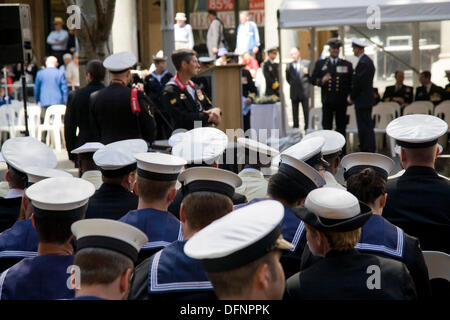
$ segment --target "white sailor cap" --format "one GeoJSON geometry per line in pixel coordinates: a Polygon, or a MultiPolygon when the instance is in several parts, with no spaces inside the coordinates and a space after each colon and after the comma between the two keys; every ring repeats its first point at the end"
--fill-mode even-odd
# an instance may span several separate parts
{"type": "Polygon", "coordinates": [[[363,170],[367,168],[371,168],[380,176],[386,180],[390,173],[394,169],[395,163],[392,159],[382,154],[372,153],[359,152],[346,155],[341,161],[340,165],[344,170],[344,177],[346,181],[351,175],[360,173],[363,170]]]}
{"type": "Polygon", "coordinates": [[[121,73],[126,71],[132,68],[137,62],[137,60],[133,53],[127,52],[122,52],[111,55],[104,60],[103,65],[105,68],[114,73],[121,73]]]}
{"type": "Polygon", "coordinates": [[[217,162],[223,154],[228,144],[228,137],[224,132],[218,129],[209,127],[201,127],[186,132],[183,136],[180,142],[175,145],[172,149],[172,154],[186,160],[188,164],[204,164],[211,165],[217,162]]]}
{"type": "Polygon", "coordinates": [[[60,177],[56,178],[50,178],[39,181],[25,190],[26,197],[30,199],[33,207],[33,212],[35,216],[49,216],[53,213],[55,217],[73,217],[79,216],[82,212],[84,207],[88,202],[89,198],[94,194],[95,188],[93,184],[81,178],[67,177],[60,177]],[[68,212],[62,216],[61,215],[61,211],[68,212]]]}
{"type": "Polygon", "coordinates": [[[267,156],[272,157],[279,155],[279,151],[265,144],[258,141],[247,138],[238,138],[237,141],[237,146],[242,147],[254,152],[267,155],[267,156]]]}
{"type": "Polygon", "coordinates": [[[439,138],[447,132],[448,128],[448,124],[444,121],[436,116],[419,114],[414,114],[412,115],[408,115],[397,118],[390,122],[386,129],[386,133],[391,137],[396,140],[396,143],[402,147],[409,148],[423,148],[430,147],[437,144],[439,138]]]}
{"type": "Polygon", "coordinates": [[[186,129],[178,129],[175,134],[174,132],[168,140],[168,144],[170,147],[174,147],[177,144],[182,141],[184,136],[187,131],[186,129]]]}
{"type": "Polygon", "coordinates": [[[45,144],[32,137],[18,137],[7,140],[3,145],[1,151],[3,157],[6,163],[18,171],[23,172],[25,167],[36,166],[44,168],[55,168],[57,165],[57,160],[55,155],[51,149],[45,144]]]}
{"type": "Polygon", "coordinates": [[[341,152],[346,142],[345,137],[340,133],[336,131],[330,130],[320,130],[312,132],[306,135],[303,140],[310,139],[316,137],[322,137],[326,140],[321,150],[324,156],[331,155],[341,152]]]}
{"type": "Polygon", "coordinates": [[[136,160],[134,154],[146,152],[148,148],[147,143],[141,139],[130,139],[116,142],[109,144],[95,152],[93,158],[96,165],[101,169],[102,173],[105,177],[117,177],[122,176],[136,169],[136,160]]]}
{"type": "Polygon", "coordinates": [[[175,18],[176,21],[180,20],[185,21],[187,20],[186,15],[184,12],[177,12],[175,18]]]}
{"type": "Polygon", "coordinates": [[[86,248],[97,248],[106,249],[120,253],[128,257],[134,262],[137,260],[139,252],[144,244],[148,242],[148,238],[145,233],[135,227],[125,223],[109,219],[86,219],[84,220],[80,220],[72,224],[71,228],[73,235],[77,238],[76,247],[77,252],[86,248]]]}
{"type": "Polygon", "coordinates": [[[71,177],[73,176],[69,173],[65,171],[61,170],[48,168],[34,167],[25,167],[24,170],[28,177],[28,186],[29,186],[40,181],[48,178],[65,177],[71,177]]]}
{"type": "Polygon", "coordinates": [[[355,46],[361,47],[363,48],[368,46],[368,43],[363,39],[357,38],[355,37],[351,39],[352,43],[352,45],[357,45],[355,46]]]}
{"type": "Polygon", "coordinates": [[[199,60],[198,58],[199,63],[208,64],[215,62],[215,59],[211,57],[199,57],[199,60]]]}
{"type": "Polygon", "coordinates": [[[284,154],[282,153],[280,157],[281,162],[280,162],[278,171],[283,173],[290,177],[299,185],[306,189],[307,192],[323,186],[327,183],[317,170],[312,167],[305,162],[301,160],[299,160],[288,154],[284,154]]]}
{"type": "Polygon", "coordinates": [[[88,142],[77,148],[71,151],[72,154],[94,153],[98,150],[104,147],[104,144],[103,144],[99,142],[88,142]]]}
{"type": "Polygon", "coordinates": [[[179,175],[178,180],[182,185],[182,189],[183,197],[191,193],[205,191],[219,193],[232,198],[236,188],[242,185],[242,179],[236,174],[230,171],[209,167],[194,167],[184,171],[179,175]]]}
{"type": "Polygon", "coordinates": [[[273,250],[277,249],[286,250],[293,248],[292,244],[283,239],[280,224],[284,216],[284,209],[280,202],[272,200],[267,200],[248,205],[234,211],[215,221],[198,232],[188,240],[184,248],[185,254],[191,258],[201,260],[206,272],[223,272],[232,270],[246,265],[264,256],[273,250]]]}
{"type": "Polygon", "coordinates": [[[2,154],[0,152],[0,162],[5,162],[5,159],[4,159],[2,154]]]}
{"type": "Polygon", "coordinates": [[[140,153],[134,155],[137,162],[137,170],[138,176],[144,178],[152,180],[163,181],[176,181],[179,174],[182,170],[186,164],[185,160],[176,156],[160,153],[155,153],[140,153]]]}
{"type": "Polygon", "coordinates": [[[307,224],[321,231],[344,232],[355,230],[361,227],[371,217],[372,211],[369,206],[359,201],[354,195],[347,191],[334,188],[324,188],[311,191],[306,198],[304,205],[293,209],[294,214],[307,224]]]}
{"type": "Polygon", "coordinates": [[[323,159],[321,150],[325,143],[325,139],[322,137],[312,137],[314,138],[304,139],[298,143],[290,147],[286,150],[281,153],[284,154],[289,155],[296,159],[301,160],[305,162],[309,165],[313,167],[318,164],[321,164],[325,166],[329,166],[329,163],[323,159]]]}

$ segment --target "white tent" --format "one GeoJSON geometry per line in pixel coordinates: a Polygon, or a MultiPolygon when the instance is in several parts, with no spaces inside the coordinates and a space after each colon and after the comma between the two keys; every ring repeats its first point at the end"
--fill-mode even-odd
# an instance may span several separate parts
{"type": "Polygon", "coordinates": [[[327,26],[356,25],[365,25],[372,14],[371,5],[380,9],[380,23],[406,22],[450,20],[450,1],[440,0],[356,0],[352,1],[322,0],[284,0],[279,10],[280,14],[279,25],[281,29],[327,26]]]}

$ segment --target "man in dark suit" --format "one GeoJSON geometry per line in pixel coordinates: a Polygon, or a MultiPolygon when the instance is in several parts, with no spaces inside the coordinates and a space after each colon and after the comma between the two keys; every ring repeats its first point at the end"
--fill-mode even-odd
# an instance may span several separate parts
{"type": "Polygon", "coordinates": [[[347,97],[351,90],[351,84],[353,72],[353,66],[349,61],[339,58],[339,51],[342,44],[337,38],[333,38],[328,41],[330,57],[317,61],[311,79],[312,84],[321,87],[323,115],[322,124],[324,130],[333,130],[333,116],[336,120],[336,131],[346,137],[347,111],[347,97]]]}
{"type": "Polygon", "coordinates": [[[450,253],[450,210],[450,183],[448,179],[439,176],[435,169],[435,161],[439,152],[437,143],[439,138],[447,132],[448,126],[446,122],[437,117],[428,115],[410,115],[405,117],[397,118],[388,125],[387,134],[396,140],[397,144],[401,146],[401,152],[400,159],[402,166],[407,171],[401,176],[388,181],[386,191],[388,196],[383,215],[387,220],[401,228],[407,233],[419,239],[422,250],[442,251],[450,253]]]}
{"type": "Polygon", "coordinates": [[[280,93],[279,92],[279,64],[274,62],[277,56],[278,49],[276,47],[271,49],[267,50],[268,58],[264,63],[263,68],[263,72],[265,79],[266,86],[266,90],[265,95],[268,96],[275,95],[279,97],[280,93]]]}
{"type": "Polygon", "coordinates": [[[321,188],[311,191],[308,195],[304,205],[293,209],[294,213],[305,222],[309,250],[315,255],[323,258],[308,268],[290,277],[286,283],[286,298],[294,300],[416,300],[417,296],[414,283],[405,265],[400,261],[358,252],[355,247],[361,237],[361,228],[372,216],[371,208],[358,200],[355,196],[346,191],[333,188],[321,188]]]}
{"type": "Polygon", "coordinates": [[[96,92],[92,96],[92,103],[90,106],[90,123],[91,133],[90,140],[107,144],[117,141],[142,138],[150,145],[156,137],[156,124],[150,108],[150,102],[143,92],[137,91],[136,98],[139,103],[140,111],[132,104],[132,89],[128,87],[131,75],[130,69],[136,64],[136,57],[132,54],[128,52],[123,52],[108,57],[103,64],[105,68],[109,70],[111,79],[109,87],[96,92]]]}
{"type": "Polygon", "coordinates": [[[423,71],[420,75],[419,81],[420,81],[422,85],[416,89],[415,101],[431,101],[435,106],[442,102],[445,96],[445,92],[443,88],[432,83],[431,80],[431,73],[428,71],[423,71]]]}
{"type": "Polygon", "coordinates": [[[404,70],[397,70],[395,73],[396,84],[392,86],[387,86],[384,93],[383,98],[382,97],[383,102],[389,102],[393,101],[398,103],[402,108],[409,104],[413,102],[413,88],[409,86],[404,85],[404,70]]]}
{"type": "Polygon", "coordinates": [[[105,75],[105,70],[101,61],[93,60],[86,65],[86,79],[88,84],[83,88],[69,93],[66,112],[64,119],[64,129],[66,146],[69,157],[69,159],[76,162],[76,155],[72,154],[71,151],[81,146],[85,143],[89,142],[90,129],[89,112],[90,95],[95,92],[104,88],[103,82],[105,75]],[[79,134],[75,133],[79,127],[79,134]]]}
{"type": "Polygon", "coordinates": [[[300,52],[299,48],[292,48],[291,53],[293,61],[292,63],[288,64],[286,71],[286,77],[287,81],[290,85],[290,97],[292,102],[293,118],[293,128],[299,128],[299,103],[302,103],[305,127],[304,125],[305,132],[308,127],[309,107],[310,86],[309,79],[310,60],[300,59],[300,52]]]}
{"type": "Polygon", "coordinates": [[[375,152],[376,148],[375,139],[374,126],[371,114],[372,112],[372,108],[375,104],[373,84],[373,80],[375,73],[375,67],[372,60],[364,53],[364,48],[368,45],[363,41],[353,37],[352,42],[354,55],[359,59],[353,75],[352,83],[353,87],[350,95],[348,99],[348,102],[355,105],[355,109],[358,131],[358,135],[360,143],[360,152],[375,152]]]}

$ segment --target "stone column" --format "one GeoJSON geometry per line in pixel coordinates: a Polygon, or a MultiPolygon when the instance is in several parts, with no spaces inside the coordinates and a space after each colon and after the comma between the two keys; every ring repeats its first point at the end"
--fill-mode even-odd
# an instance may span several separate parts
{"type": "Polygon", "coordinates": [[[445,87],[448,83],[445,72],[446,70],[450,70],[450,39],[449,35],[450,29],[450,21],[441,21],[441,39],[440,43],[441,47],[441,52],[439,56],[439,60],[433,63],[431,73],[432,71],[432,82],[440,86],[445,87]]]}
{"type": "Polygon", "coordinates": [[[126,51],[133,53],[139,60],[137,29],[138,24],[136,6],[136,0],[120,0],[116,1],[116,5],[113,25],[112,28],[112,32],[113,52],[116,53],[126,51]]]}

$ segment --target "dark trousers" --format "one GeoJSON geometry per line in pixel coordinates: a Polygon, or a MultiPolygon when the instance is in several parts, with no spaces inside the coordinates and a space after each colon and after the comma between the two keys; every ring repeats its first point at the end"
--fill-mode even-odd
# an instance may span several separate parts
{"type": "MultiPolygon", "coordinates": [[[[329,103],[323,104],[322,115],[322,126],[324,130],[333,130],[333,117],[336,121],[336,131],[340,133],[346,138],[347,114],[347,104],[348,103],[344,102],[340,104],[333,103],[329,103]]],[[[343,149],[343,154],[346,154],[346,144],[343,149]]]]}
{"type": "Polygon", "coordinates": [[[375,135],[374,130],[374,126],[372,118],[372,108],[358,108],[356,105],[355,108],[356,118],[358,130],[358,135],[360,143],[360,152],[368,152],[375,153],[376,149],[375,135]]]}
{"type": "Polygon", "coordinates": [[[295,128],[299,128],[299,102],[300,104],[301,102],[303,111],[305,127],[304,128],[305,130],[308,129],[309,106],[309,101],[308,99],[305,99],[301,100],[292,100],[293,120],[293,127],[295,128]]]}
{"type": "Polygon", "coordinates": [[[59,67],[58,65],[58,69],[60,66],[64,65],[63,56],[66,52],[67,51],[61,50],[51,50],[51,55],[56,57],[58,61],[59,67]]]}

